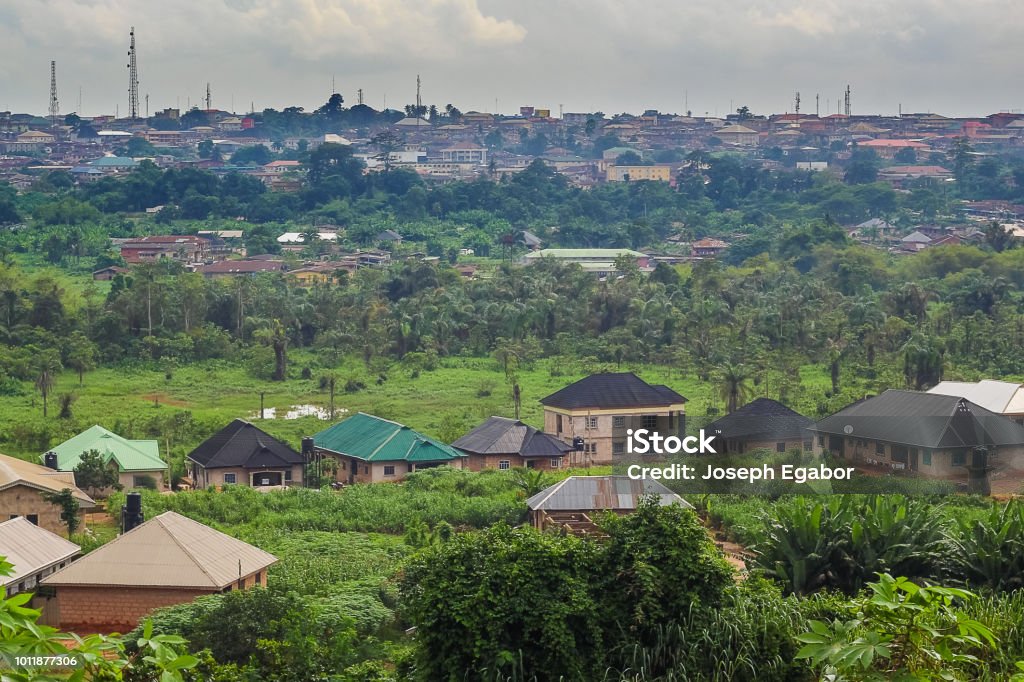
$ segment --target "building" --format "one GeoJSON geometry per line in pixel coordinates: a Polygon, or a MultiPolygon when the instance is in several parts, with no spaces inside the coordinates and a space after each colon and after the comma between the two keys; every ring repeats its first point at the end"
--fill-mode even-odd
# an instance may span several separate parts
{"type": "Polygon", "coordinates": [[[302,485],[304,461],[303,457],[291,447],[248,422],[240,419],[236,419],[203,442],[185,458],[191,463],[192,476],[195,486],[201,487],[237,484],[260,488],[302,485]]]}
{"type": "Polygon", "coordinates": [[[1007,471],[1024,470],[1024,427],[1002,416],[961,397],[902,390],[888,390],[878,396],[859,401],[808,427],[814,436],[813,448],[815,453],[827,452],[850,461],[854,466],[871,466],[910,471],[924,477],[969,480],[968,467],[993,467],[1007,471]],[[987,461],[977,453],[976,448],[987,448],[987,461]]]}
{"type": "Polygon", "coordinates": [[[105,464],[117,470],[120,485],[129,488],[147,487],[149,478],[158,487],[163,487],[168,465],[160,458],[158,440],[128,440],[98,425],[95,425],[85,431],[52,448],[39,458],[43,463],[47,463],[47,455],[52,454],[56,455],[56,470],[72,473],[80,462],[82,456],[91,451],[97,451],[105,464]]]}
{"type": "Polygon", "coordinates": [[[691,505],[658,481],[650,479],[634,479],[627,476],[571,476],[527,499],[531,525],[540,530],[553,526],[563,528],[575,534],[584,535],[599,532],[595,522],[599,514],[609,512],[620,515],[626,515],[636,510],[643,498],[654,495],[661,506],[678,505],[682,507],[692,509],[691,505]]]}
{"type": "Polygon", "coordinates": [[[403,480],[411,472],[444,465],[465,469],[467,454],[399,423],[360,412],[312,436],[311,461],[321,462],[326,458],[331,459],[336,466],[336,481],[348,484],[403,480]]]}
{"type": "Polygon", "coordinates": [[[595,374],[582,379],[540,400],[544,408],[544,432],[570,443],[581,437],[583,450],[571,453],[569,465],[609,464],[621,461],[626,457],[627,430],[645,429],[664,435],[684,436],[686,398],[664,385],[650,385],[631,372],[595,374]]]}
{"type": "Polygon", "coordinates": [[[41,596],[48,598],[43,613],[66,630],[107,631],[129,632],[152,609],[193,601],[198,596],[267,585],[267,568],[278,561],[274,555],[169,510],[130,530],[41,581],[41,596]]]}
{"type": "Polygon", "coordinates": [[[286,263],[281,260],[253,259],[244,259],[240,260],[224,260],[202,265],[195,270],[210,279],[240,276],[249,276],[264,273],[280,273],[286,271],[286,263]]]}
{"type": "Polygon", "coordinates": [[[727,144],[731,144],[741,146],[758,146],[760,139],[760,135],[757,131],[745,126],[738,124],[734,124],[724,126],[715,131],[713,134],[727,144]]]}
{"type": "Polygon", "coordinates": [[[691,256],[695,258],[715,258],[731,246],[727,242],[709,237],[706,237],[692,243],[691,248],[691,256]]]}
{"type": "Polygon", "coordinates": [[[479,165],[487,165],[487,149],[472,142],[457,142],[447,148],[441,150],[441,161],[445,163],[467,163],[479,165]]]}
{"type": "Polygon", "coordinates": [[[484,469],[509,469],[513,467],[522,467],[546,470],[561,469],[564,457],[573,450],[572,446],[564,441],[542,432],[515,419],[493,416],[453,443],[452,447],[468,454],[467,468],[474,472],[484,469]]]}
{"type": "Polygon", "coordinates": [[[805,448],[811,449],[810,434],[806,430],[814,421],[769,398],[759,398],[704,427],[706,433],[713,436],[713,446],[717,454],[743,454],[758,450],[768,450],[781,453],[805,448]]]}
{"type": "Polygon", "coordinates": [[[72,472],[63,472],[5,455],[0,455],[0,520],[23,516],[31,522],[54,533],[64,535],[68,531],[65,522],[60,518],[61,509],[45,498],[50,495],[61,493],[65,489],[70,489],[79,503],[80,525],[84,525],[84,512],[96,504],[88,495],[76,486],[72,472]]]}
{"type": "Polygon", "coordinates": [[[358,268],[358,263],[355,258],[342,260],[318,263],[295,269],[288,272],[288,276],[297,284],[304,287],[334,283],[344,276],[353,274],[358,268]]]}
{"type": "Polygon", "coordinates": [[[60,536],[34,524],[24,517],[16,517],[0,523],[0,555],[13,565],[13,573],[8,576],[0,576],[0,587],[4,587],[7,598],[24,591],[33,591],[41,579],[66,566],[80,553],[81,549],[78,545],[60,536]]]}
{"type": "Polygon", "coordinates": [[[124,275],[129,273],[129,269],[118,266],[108,266],[92,272],[93,281],[109,281],[120,275],[124,275]]]}
{"type": "Polygon", "coordinates": [[[672,165],[609,165],[606,172],[606,179],[610,182],[627,182],[647,180],[647,181],[668,182],[672,180],[672,165]]]}
{"type": "Polygon", "coordinates": [[[528,265],[537,263],[542,259],[551,259],[566,263],[573,263],[577,264],[586,271],[594,273],[600,276],[607,276],[617,273],[616,261],[624,256],[634,259],[638,267],[643,271],[651,271],[649,256],[643,253],[627,249],[614,249],[594,248],[592,249],[541,249],[532,251],[524,256],[523,263],[528,265]]]}
{"type": "Polygon", "coordinates": [[[122,243],[120,250],[121,257],[129,264],[134,264],[157,261],[166,257],[186,264],[200,263],[205,259],[208,246],[208,241],[196,236],[149,236],[131,239],[122,243]]]}
{"type": "Polygon", "coordinates": [[[943,381],[927,391],[934,394],[961,397],[992,412],[1006,416],[1019,424],[1024,424],[1024,384],[994,380],[982,380],[978,382],[943,381]]]}
{"type": "Polygon", "coordinates": [[[7,154],[18,153],[28,153],[30,154],[41,153],[46,146],[53,144],[56,140],[54,135],[40,131],[33,130],[29,130],[19,134],[13,141],[8,141],[5,145],[5,150],[7,154]]]}

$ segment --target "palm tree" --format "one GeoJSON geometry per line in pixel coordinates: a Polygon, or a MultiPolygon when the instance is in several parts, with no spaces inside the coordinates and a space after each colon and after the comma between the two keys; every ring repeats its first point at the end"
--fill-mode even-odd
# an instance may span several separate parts
{"type": "Polygon", "coordinates": [[[42,396],[43,404],[43,416],[47,418],[48,404],[48,397],[54,385],[56,376],[61,371],[62,367],[59,354],[55,350],[49,349],[38,354],[36,365],[37,373],[35,381],[35,386],[42,396]]]}
{"type": "Polygon", "coordinates": [[[742,404],[746,402],[751,392],[750,379],[750,372],[747,367],[741,364],[729,362],[719,367],[719,372],[721,381],[720,394],[727,406],[727,413],[732,413],[742,404]]]}

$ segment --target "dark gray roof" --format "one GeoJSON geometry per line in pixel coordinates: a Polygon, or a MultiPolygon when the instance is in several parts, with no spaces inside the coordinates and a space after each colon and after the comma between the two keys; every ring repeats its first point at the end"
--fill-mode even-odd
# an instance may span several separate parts
{"type": "Polygon", "coordinates": [[[811,431],[927,448],[955,448],[985,446],[1024,445],[1024,428],[1007,418],[983,408],[963,398],[903,390],[888,390],[879,396],[859,401],[809,427],[811,431]]]}
{"type": "Polygon", "coordinates": [[[631,372],[624,373],[605,373],[595,374],[582,379],[540,400],[543,405],[567,409],[593,408],[598,409],[633,408],[638,407],[659,407],[686,402],[686,398],[664,385],[650,385],[631,372]]]}
{"type": "Polygon", "coordinates": [[[650,495],[658,496],[660,506],[676,504],[688,508],[692,506],[661,483],[650,479],[634,479],[627,476],[571,476],[531,497],[526,501],[530,510],[561,511],[612,510],[635,509],[643,497],[650,495]]]}
{"type": "Polygon", "coordinates": [[[513,454],[525,457],[560,457],[573,449],[571,445],[538,430],[517,420],[497,416],[493,416],[453,443],[453,447],[471,454],[513,454]]]}
{"type": "Polygon", "coordinates": [[[236,419],[202,443],[188,455],[188,458],[206,468],[230,467],[259,468],[287,466],[304,463],[303,457],[288,445],[278,440],[250,423],[240,419],[236,419]]]}
{"type": "Polygon", "coordinates": [[[771,440],[779,440],[802,439],[805,430],[813,421],[778,402],[767,398],[758,398],[730,414],[715,421],[705,427],[705,432],[724,439],[750,439],[761,438],[771,440]]]}

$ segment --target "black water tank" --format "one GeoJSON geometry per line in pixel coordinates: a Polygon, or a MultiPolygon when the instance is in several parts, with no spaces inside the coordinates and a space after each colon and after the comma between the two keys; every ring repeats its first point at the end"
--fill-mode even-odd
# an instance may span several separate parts
{"type": "Polygon", "coordinates": [[[575,451],[584,451],[584,440],[581,436],[577,436],[573,438],[572,444],[575,451]]]}
{"type": "Polygon", "coordinates": [[[301,440],[301,454],[308,460],[314,451],[314,439],[311,437],[303,437],[301,440]]]}
{"type": "Polygon", "coordinates": [[[56,453],[51,451],[44,454],[44,462],[45,466],[54,470],[58,470],[58,457],[56,453]]]}
{"type": "Polygon", "coordinates": [[[125,533],[142,524],[144,520],[142,509],[142,500],[140,492],[127,493],[126,499],[126,503],[122,508],[122,533],[125,533]]]}

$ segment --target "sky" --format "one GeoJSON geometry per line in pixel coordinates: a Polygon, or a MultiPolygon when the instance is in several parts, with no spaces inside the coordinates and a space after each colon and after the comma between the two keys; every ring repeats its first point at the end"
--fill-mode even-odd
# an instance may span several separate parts
{"type": "Polygon", "coordinates": [[[529,0],[176,0],[1,0],[0,5],[0,110],[45,114],[49,106],[49,61],[56,60],[60,113],[126,114],[128,103],[127,55],[130,26],[136,29],[141,98],[149,94],[149,111],[199,104],[209,82],[214,107],[239,112],[298,105],[310,110],[324,104],[334,88],[353,106],[362,87],[366,105],[399,108],[415,101],[417,73],[421,76],[423,103],[510,114],[524,105],[574,112],[638,113],[646,109],[722,116],[744,105],[756,113],[793,112],[796,91],[806,112],[833,113],[849,84],[853,114],[890,114],[927,111],[953,116],[981,116],[998,111],[1024,110],[1024,79],[1020,74],[1024,5],[1017,0],[529,0]]]}

